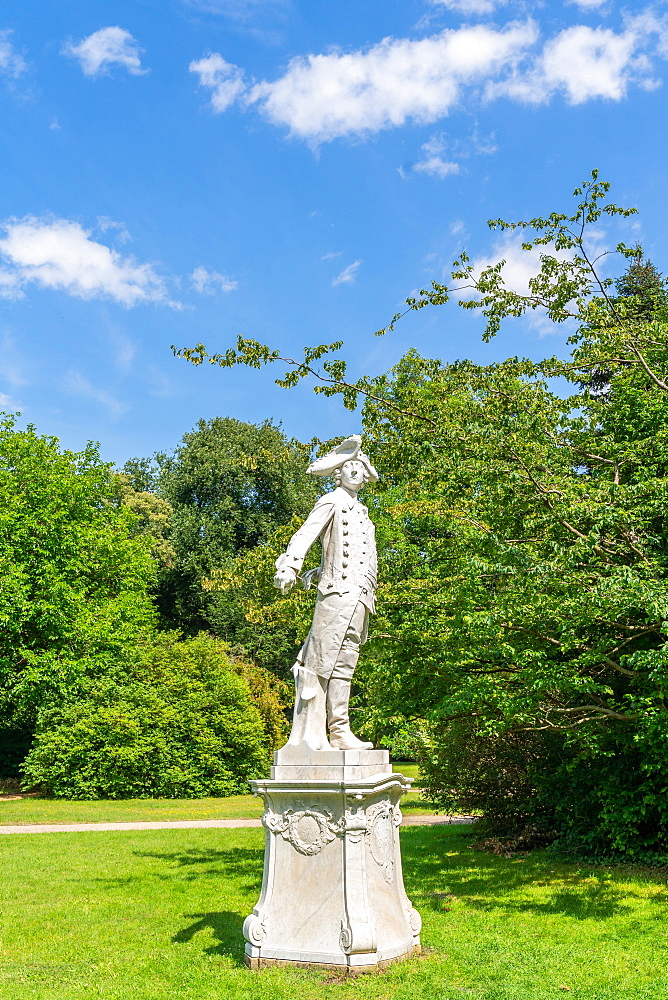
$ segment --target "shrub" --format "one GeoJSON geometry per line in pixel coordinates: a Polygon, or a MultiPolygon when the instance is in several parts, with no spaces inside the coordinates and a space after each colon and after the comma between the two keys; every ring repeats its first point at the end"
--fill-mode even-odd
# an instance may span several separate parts
{"type": "Polygon", "coordinates": [[[434,725],[428,737],[424,738],[417,751],[427,796],[452,812],[480,812],[484,815],[480,827],[482,832],[506,842],[521,843],[524,848],[548,843],[555,838],[555,802],[540,793],[545,771],[557,771],[568,758],[564,751],[563,740],[551,733],[515,732],[492,734],[482,732],[475,719],[465,718],[434,725]]]}
{"type": "Polygon", "coordinates": [[[472,718],[436,724],[417,751],[428,796],[452,812],[476,810],[484,813],[478,829],[487,838],[479,845],[500,854],[553,843],[555,850],[595,862],[632,861],[638,863],[656,863],[668,857],[668,738],[663,717],[658,715],[637,730],[614,732],[601,728],[584,747],[567,733],[555,731],[515,731],[492,734],[483,732],[472,718]]]}
{"type": "Polygon", "coordinates": [[[135,653],[134,663],[90,682],[86,696],[64,705],[45,709],[40,716],[35,740],[22,768],[25,783],[41,787],[57,797],[73,799],[224,796],[247,791],[249,778],[265,776],[278,730],[279,699],[268,682],[260,691],[260,700],[271,723],[266,726],[248,681],[260,677],[259,669],[233,662],[223,644],[205,635],[179,642],[173,633],[150,637],[135,653]]]}

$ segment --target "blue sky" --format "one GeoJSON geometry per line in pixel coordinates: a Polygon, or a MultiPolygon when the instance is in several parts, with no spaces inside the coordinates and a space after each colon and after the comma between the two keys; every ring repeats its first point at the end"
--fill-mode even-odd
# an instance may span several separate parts
{"type": "Polygon", "coordinates": [[[254,422],[271,417],[300,439],[357,432],[360,418],[304,387],[289,392],[274,386],[271,371],[196,369],[171,355],[170,344],[225,349],[242,333],[298,356],[303,346],[343,339],[353,375],[386,371],[409,346],[449,361],[463,356],[487,363],[517,353],[535,357],[565,350],[565,332],[538,320],[514,322],[490,345],[481,343],[481,317],[450,306],[409,316],[386,338],[373,337],[406,296],[443,274],[462,247],[477,261],[506,256],[511,279],[521,283],[524,269],[516,248],[486,229],[488,217],[519,218],[570,207],[572,188],[597,166],[619,204],[638,206],[640,214],[616,229],[597,234],[601,244],[640,240],[660,270],[668,271],[666,173],[668,10],[665,3],[621,5],[613,0],[533,3],[491,0],[61,0],[4,0],[0,8],[0,311],[0,404],[75,449],[98,439],[104,457],[114,462],[171,448],[200,419],[227,415],[254,422]]]}

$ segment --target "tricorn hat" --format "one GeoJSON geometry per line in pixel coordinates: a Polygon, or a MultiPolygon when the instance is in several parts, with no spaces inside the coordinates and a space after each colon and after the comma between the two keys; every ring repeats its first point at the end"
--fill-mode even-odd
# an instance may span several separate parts
{"type": "Polygon", "coordinates": [[[360,435],[351,435],[330,452],[314,461],[307,469],[307,473],[323,477],[331,476],[336,469],[340,469],[347,461],[357,460],[363,463],[367,472],[369,481],[374,482],[378,481],[378,474],[368,458],[361,450],[362,439],[360,435]]]}

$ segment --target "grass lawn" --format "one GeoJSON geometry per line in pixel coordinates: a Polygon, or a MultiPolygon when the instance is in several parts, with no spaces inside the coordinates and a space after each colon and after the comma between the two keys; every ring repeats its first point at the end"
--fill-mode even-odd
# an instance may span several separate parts
{"type": "Polygon", "coordinates": [[[418,764],[412,762],[394,761],[392,766],[393,770],[401,773],[408,778],[412,778],[415,784],[419,786],[421,781],[421,778],[418,764]]]}
{"type": "Polygon", "coordinates": [[[426,955],[392,967],[382,974],[343,980],[328,974],[287,968],[252,973],[242,965],[242,921],[257,900],[261,879],[263,835],[261,830],[176,830],[3,836],[0,846],[0,999],[5,1000],[221,1000],[442,1000],[551,1000],[564,995],[576,1000],[668,1000],[668,892],[665,875],[557,863],[543,854],[507,860],[470,851],[470,831],[462,827],[405,828],[402,839],[407,890],[423,916],[426,955]]]}
{"type": "Polygon", "coordinates": [[[256,818],[262,815],[262,801],[249,794],[230,797],[180,800],[176,799],[156,799],[77,801],[58,800],[46,798],[28,798],[16,800],[0,800],[0,825],[10,825],[66,823],[123,822],[256,818]]]}
{"type": "MultiPolygon", "coordinates": [[[[155,799],[84,801],[70,801],[36,797],[14,800],[0,798],[0,825],[13,825],[66,823],[123,822],[258,818],[262,815],[262,801],[251,795],[239,795],[225,798],[214,798],[183,800],[155,799]]],[[[402,800],[402,811],[409,816],[433,813],[436,807],[424,799],[419,789],[408,793],[402,800]]],[[[417,774],[417,764],[395,764],[394,769],[412,777],[417,774]]]]}
{"type": "MultiPolygon", "coordinates": [[[[157,799],[82,801],[71,801],[43,798],[30,798],[18,800],[0,800],[0,825],[16,825],[66,823],[124,822],[259,818],[262,814],[262,801],[250,795],[188,800],[157,799]]],[[[411,791],[402,800],[401,807],[404,814],[419,815],[433,813],[437,806],[425,800],[420,791],[411,791]]]]}

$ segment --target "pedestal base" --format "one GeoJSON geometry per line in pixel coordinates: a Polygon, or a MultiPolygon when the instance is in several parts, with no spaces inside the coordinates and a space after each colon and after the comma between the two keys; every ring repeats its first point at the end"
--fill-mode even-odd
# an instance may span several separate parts
{"type": "Polygon", "coordinates": [[[355,975],[377,972],[405,959],[421,953],[421,945],[416,945],[409,951],[395,958],[379,961],[373,965],[358,965],[350,964],[346,966],[341,964],[310,962],[300,962],[287,960],[264,958],[252,958],[247,953],[244,957],[244,964],[251,969],[256,969],[275,967],[297,967],[355,975]]]}
{"type": "Polygon", "coordinates": [[[259,902],[245,922],[246,963],[255,968],[278,963],[368,972],[419,951],[420,917],[405,894],[402,876],[399,837],[401,793],[410,787],[410,780],[392,772],[387,751],[313,751],[304,747],[287,746],[276,753],[270,780],[252,782],[253,792],[262,796],[265,807],[263,822],[266,832],[263,886],[259,902]]]}

